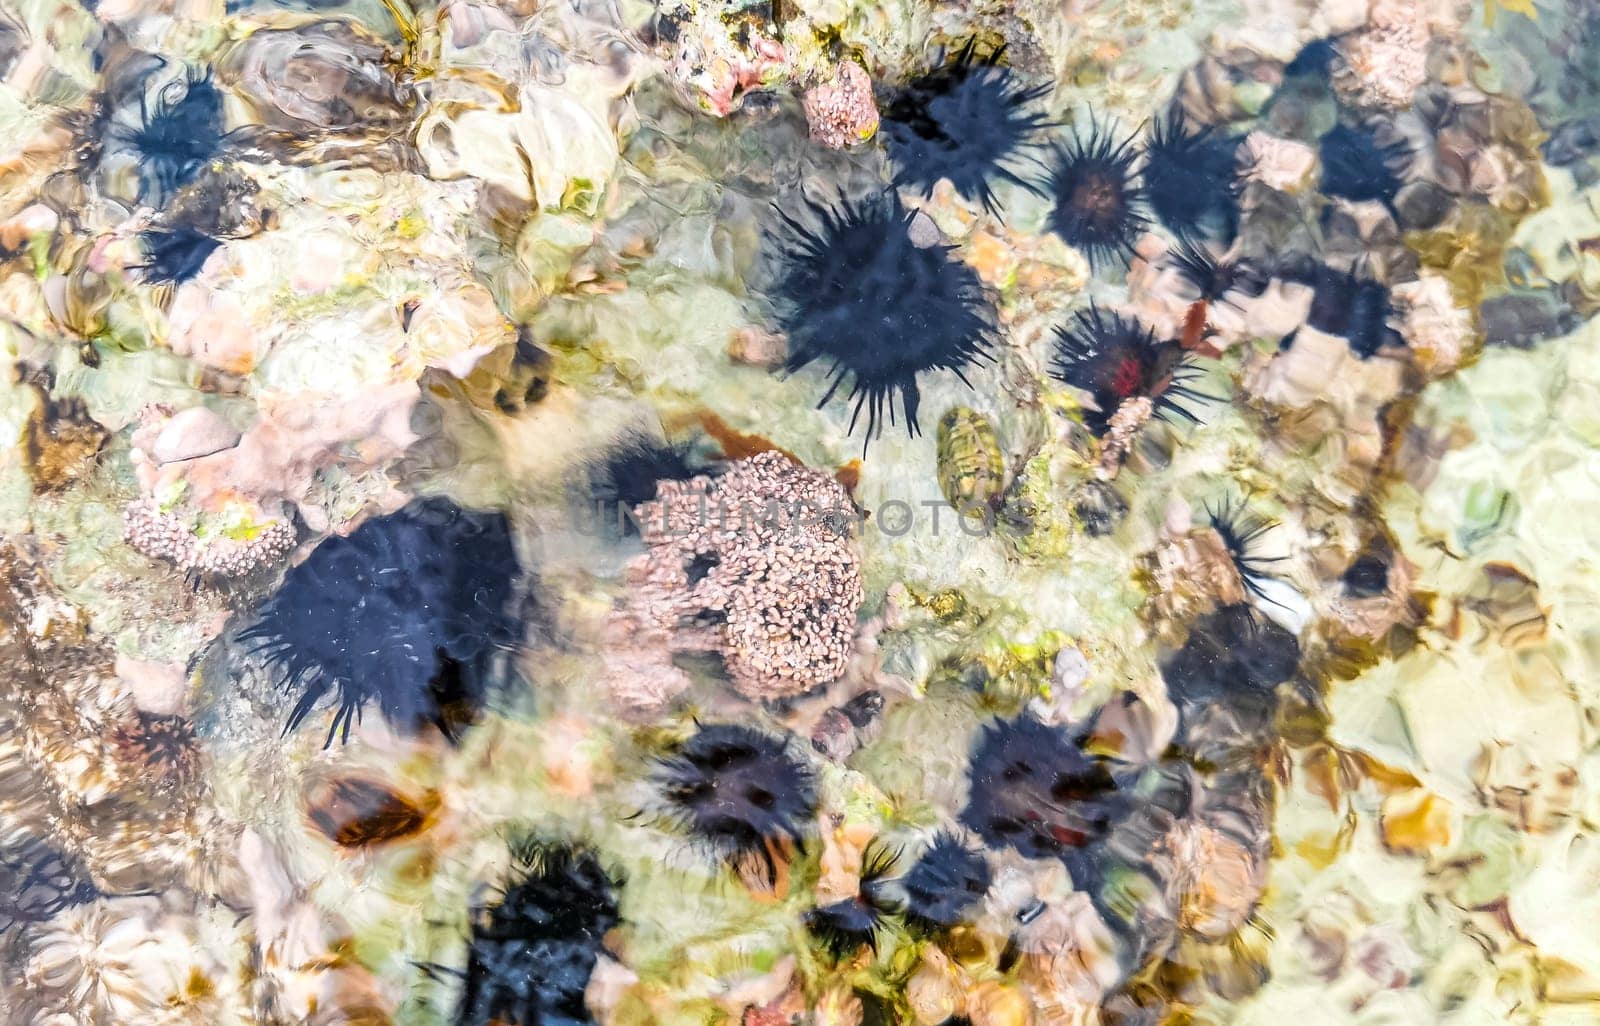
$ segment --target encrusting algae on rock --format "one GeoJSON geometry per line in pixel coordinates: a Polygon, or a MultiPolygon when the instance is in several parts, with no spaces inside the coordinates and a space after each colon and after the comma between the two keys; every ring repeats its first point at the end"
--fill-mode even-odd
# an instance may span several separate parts
{"type": "Polygon", "coordinates": [[[1597,266],[1595,88],[1583,56],[1597,19],[1574,5],[1475,12],[1453,2],[1216,0],[1089,5],[693,0],[646,5],[496,3],[283,5],[44,2],[0,20],[0,662],[0,1021],[20,1026],[353,1025],[1150,1026],[1160,1023],[1590,1022],[1600,987],[1592,920],[1593,645],[1597,266]]]}

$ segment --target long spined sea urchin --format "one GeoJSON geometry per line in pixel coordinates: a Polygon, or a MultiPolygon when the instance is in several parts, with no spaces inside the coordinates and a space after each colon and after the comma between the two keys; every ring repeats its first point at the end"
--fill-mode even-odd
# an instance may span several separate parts
{"type": "Polygon", "coordinates": [[[1101,266],[1114,258],[1131,253],[1136,239],[1147,227],[1144,192],[1134,168],[1139,155],[1132,136],[1118,142],[1108,127],[1092,122],[1088,133],[1056,146],[1048,190],[1055,200],[1049,226],[1065,241],[1082,251],[1093,267],[1101,266]]]}
{"type": "Polygon", "coordinates": [[[987,360],[995,321],[991,301],[976,271],[953,256],[953,247],[939,240],[931,224],[914,228],[915,213],[907,210],[896,194],[886,193],[831,206],[807,200],[805,220],[816,222],[813,228],[786,214],[780,214],[787,229],[781,241],[782,272],[775,285],[773,301],[791,347],[785,369],[793,373],[820,359],[830,364],[830,384],[817,406],[823,406],[850,380],[851,432],[865,409],[867,443],[880,432],[884,413],[893,423],[897,398],[910,436],[918,434],[919,374],[947,370],[968,383],[963,371],[987,360]]]}
{"type": "Polygon", "coordinates": [[[1121,405],[1132,400],[1147,400],[1153,415],[1169,414],[1193,421],[1196,416],[1182,404],[1184,400],[1198,401],[1203,397],[1183,384],[1195,371],[1183,349],[1175,342],[1157,340],[1152,330],[1130,318],[1092,305],[1078,312],[1071,327],[1058,328],[1054,355],[1049,372],[1056,380],[1088,393],[1097,409],[1083,411],[1084,422],[1096,437],[1103,437],[1121,405]]]}
{"type": "Polygon", "coordinates": [[[467,511],[442,498],[415,501],[400,511],[368,520],[348,537],[330,537],[287,573],[282,585],[238,638],[271,659],[285,688],[301,690],[285,729],[294,730],[329,691],[337,692],[338,707],[327,739],[345,738],[367,702],[374,702],[391,726],[409,733],[430,722],[448,736],[483,703],[493,656],[518,644],[523,626],[511,602],[520,568],[505,517],[499,513],[467,511]]]}
{"type": "Polygon", "coordinates": [[[1019,167],[1051,121],[1037,106],[1050,90],[1049,84],[1028,86],[1014,70],[1000,63],[1004,48],[978,59],[970,41],[953,60],[905,85],[891,94],[882,119],[882,131],[894,164],[894,183],[927,195],[941,179],[948,180],[959,194],[993,212],[999,209],[992,183],[1002,180],[1037,192],[1040,184],[1022,174],[1019,167]]]}

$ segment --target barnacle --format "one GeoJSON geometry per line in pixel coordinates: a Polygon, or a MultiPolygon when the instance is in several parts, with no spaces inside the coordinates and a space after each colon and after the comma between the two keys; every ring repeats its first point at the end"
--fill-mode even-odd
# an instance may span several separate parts
{"type": "Polygon", "coordinates": [[[1077,872],[1085,867],[1084,849],[1105,838],[1112,826],[1128,809],[1128,798],[1104,759],[1084,751],[1080,739],[1026,715],[1010,720],[996,720],[983,729],[972,752],[969,769],[970,793],[960,821],[993,848],[1012,848],[1029,858],[1060,858],[1077,872]]]}
{"type": "Polygon", "coordinates": [[[496,904],[475,908],[461,1000],[455,1017],[456,1026],[574,1026],[592,1021],[583,996],[601,952],[604,935],[621,921],[614,893],[620,882],[609,874],[592,852],[563,842],[532,841],[522,844],[516,852],[517,874],[496,904]]]}
{"type": "Polygon", "coordinates": [[[828,206],[807,200],[807,218],[816,222],[815,229],[786,214],[780,215],[788,231],[780,243],[783,267],[772,298],[791,345],[786,369],[793,373],[818,360],[829,362],[831,382],[817,406],[824,406],[850,380],[851,432],[865,409],[867,441],[879,434],[885,411],[893,424],[897,398],[910,435],[918,434],[919,374],[946,369],[966,381],[963,372],[972,365],[988,361],[994,318],[991,302],[975,270],[953,257],[953,247],[912,230],[915,214],[905,209],[897,194],[888,193],[828,206]]]}
{"type": "Polygon", "coordinates": [[[1206,507],[1209,525],[1221,539],[1245,589],[1258,598],[1267,598],[1261,581],[1272,576],[1274,564],[1284,561],[1285,557],[1262,555],[1258,542],[1276,526],[1274,522],[1255,515],[1241,504],[1236,505],[1231,499],[1224,501],[1216,510],[1206,507]]]}
{"type": "Polygon", "coordinates": [[[1013,70],[1000,64],[1003,48],[979,59],[970,40],[955,60],[903,86],[890,97],[881,124],[895,168],[894,184],[929,195],[939,180],[948,180],[959,194],[993,212],[999,208],[991,184],[998,179],[1033,190],[1038,184],[1019,173],[1018,162],[1035,146],[1038,135],[1050,121],[1036,106],[1050,90],[1049,84],[1027,86],[1013,70]]]}
{"type": "Polygon", "coordinates": [[[1146,399],[1152,404],[1152,413],[1175,415],[1193,422],[1195,415],[1183,405],[1184,400],[1197,401],[1203,397],[1185,384],[1196,372],[1182,348],[1172,341],[1157,341],[1153,332],[1127,316],[1103,311],[1093,303],[1087,309],[1078,311],[1071,328],[1057,328],[1055,350],[1049,373],[1057,380],[1088,393],[1096,409],[1083,411],[1084,422],[1097,437],[1105,436],[1112,417],[1129,400],[1146,399]]]}
{"type": "Polygon", "coordinates": [[[352,723],[371,700],[395,729],[413,731],[430,722],[450,737],[485,698],[492,659],[520,641],[521,625],[511,606],[519,565],[503,514],[462,510],[446,499],[419,499],[398,512],[369,520],[349,536],[328,538],[292,570],[239,640],[268,656],[279,671],[281,686],[302,691],[284,729],[294,730],[325,695],[337,690],[338,706],[326,743],[337,733],[347,740],[352,723]]]}
{"type": "Polygon", "coordinates": [[[899,908],[885,886],[898,863],[898,853],[875,845],[865,852],[858,892],[846,899],[812,909],[805,914],[804,920],[807,927],[835,957],[843,957],[857,951],[863,944],[876,950],[880,930],[899,908]]]}
{"type": "Polygon", "coordinates": [[[1049,224],[1064,241],[1083,251],[1092,265],[1098,266],[1118,256],[1131,253],[1135,241],[1149,224],[1143,212],[1146,197],[1133,168],[1138,156],[1132,135],[1118,142],[1108,130],[1093,122],[1087,135],[1056,146],[1048,188],[1055,201],[1049,224]]]}
{"type": "Polygon", "coordinates": [[[171,229],[154,228],[141,232],[141,240],[147,256],[146,262],[139,267],[147,284],[158,285],[179,285],[197,276],[211,253],[221,245],[219,240],[187,225],[179,225],[171,229]]]}
{"type": "Polygon", "coordinates": [[[1238,177],[1240,139],[1220,133],[1214,126],[1190,127],[1181,108],[1175,108],[1167,118],[1156,122],[1144,146],[1144,160],[1140,172],[1144,198],[1159,221],[1182,239],[1208,238],[1228,242],[1238,233],[1240,184],[1238,177]]]}
{"type": "Polygon", "coordinates": [[[1224,606],[1204,616],[1194,624],[1184,645],[1160,664],[1163,677],[1174,698],[1197,704],[1229,699],[1260,700],[1296,672],[1301,649],[1295,636],[1271,620],[1258,615],[1248,604],[1224,606]]]}
{"type": "Polygon", "coordinates": [[[1393,209],[1393,202],[1404,183],[1402,177],[1410,161],[1410,153],[1403,142],[1380,142],[1376,129],[1338,124],[1321,137],[1319,151],[1322,167],[1321,188],[1324,193],[1355,201],[1377,201],[1393,209]]]}
{"type": "Polygon", "coordinates": [[[982,854],[967,847],[954,834],[943,832],[937,835],[899,884],[906,895],[905,914],[909,923],[927,932],[949,929],[964,921],[972,907],[983,898],[993,880],[990,867],[982,854]]]}
{"type": "Polygon", "coordinates": [[[773,847],[788,841],[801,848],[816,808],[817,790],[813,771],[795,755],[786,739],[753,728],[730,724],[714,724],[701,727],[697,733],[660,761],[654,777],[672,820],[720,859],[733,864],[750,858],[765,864],[770,879],[777,875],[773,847]]]}
{"type": "Polygon", "coordinates": [[[168,83],[159,90],[153,106],[144,95],[140,102],[140,121],[137,127],[114,126],[112,130],[138,153],[139,201],[159,206],[175,192],[195,178],[205,164],[221,152],[224,133],[222,98],[209,69],[202,72],[191,69],[185,78],[168,83]]]}

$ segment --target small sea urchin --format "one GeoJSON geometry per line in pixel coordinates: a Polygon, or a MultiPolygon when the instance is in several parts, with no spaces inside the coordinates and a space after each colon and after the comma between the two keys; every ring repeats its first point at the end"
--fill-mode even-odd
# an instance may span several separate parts
{"type": "Polygon", "coordinates": [[[1023,716],[1009,720],[996,720],[984,728],[972,752],[969,769],[970,793],[960,821],[994,848],[1010,847],[1029,858],[1060,858],[1077,878],[1086,867],[1085,849],[1104,839],[1113,825],[1128,809],[1127,799],[1104,759],[1084,752],[1079,740],[1060,728],[1023,716]]]}
{"type": "Polygon", "coordinates": [[[792,752],[787,740],[753,728],[729,724],[706,725],[659,763],[655,778],[670,815],[684,831],[725,862],[734,863],[752,859],[766,867],[770,880],[777,874],[774,847],[788,842],[801,847],[816,809],[817,789],[813,771],[792,752]]]}
{"type": "Polygon", "coordinates": [[[192,227],[181,225],[170,229],[154,228],[141,232],[141,241],[148,260],[139,267],[147,284],[176,286],[192,279],[200,272],[209,256],[221,245],[220,241],[192,227]]]}
{"type": "Polygon", "coordinates": [[[1195,373],[1183,349],[1173,341],[1157,341],[1152,331],[1132,319],[1113,312],[1105,312],[1092,303],[1087,309],[1078,311],[1071,328],[1057,328],[1057,341],[1049,372],[1058,381],[1088,393],[1096,409],[1083,411],[1085,423],[1096,437],[1104,437],[1111,419],[1126,401],[1148,399],[1154,414],[1169,413],[1193,421],[1195,416],[1181,403],[1203,398],[1183,383],[1195,373]]]}
{"type": "Polygon", "coordinates": [[[983,855],[967,847],[951,833],[938,834],[900,883],[906,897],[905,910],[908,923],[928,933],[952,928],[964,921],[972,907],[984,897],[992,883],[992,871],[983,855]]]}
{"type": "Polygon", "coordinates": [[[1405,346],[1404,338],[1391,322],[1398,317],[1388,286],[1372,278],[1316,263],[1308,270],[1285,276],[1313,288],[1313,297],[1306,322],[1316,330],[1345,339],[1352,352],[1362,359],[1370,358],[1383,348],[1405,346]]]}
{"type": "Polygon", "coordinates": [[[1319,154],[1322,166],[1321,189],[1325,194],[1355,201],[1378,201],[1393,211],[1395,198],[1404,183],[1402,177],[1411,161],[1408,148],[1400,141],[1380,142],[1376,129],[1338,124],[1322,136],[1319,145],[1319,154]]]}
{"type": "Polygon", "coordinates": [[[1262,582],[1273,576],[1274,565],[1283,561],[1284,556],[1268,556],[1261,553],[1259,543],[1277,524],[1252,513],[1241,504],[1237,505],[1231,500],[1226,500],[1215,509],[1206,506],[1207,519],[1210,526],[1221,539],[1245,589],[1257,598],[1268,601],[1262,582]]]}
{"type": "Polygon", "coordinates": [[[397,513],[370,519],[349,536],[328,538],[302,563],[289,570],[281,586],[238,638],[273,660],[285,688],[302,690],[285,729],[295,729],[324,695],[337,690],[340,703],[327,738],[347,738],[352,724],[370,700],[396,729],[409,732],[431,722],[449,737],[482,706],[493,656],[518,644],[522,623],[511,607],[519,565],[505,517],[498,513],[465,511],[443,498],[415,501],[397,513]]]}
{"type": "Polygon", "coordinates": [[[1238,231],[1240,186],[1238,171],[1240,139],[1222,133],[1212,126],[1191,127],[1179,107],[1170,116],[1155,123],[1144,147],[1144,160],[1140,174],[1144,198],[1159,221],[1180,238],[1231,241],[1238,231]]]}
{"type": "Polygon", "coordinates": [[[455,1018],[456,1026],[578,1026],[592,1022],[583,995],[601,953],[604,935],[621,921],[614,892],[618,884],[591,852],[560,842],[529,842],[516,852],[518,878],[506,888],[499,903],[475,909],[461,1000],[455,1018]]]}
{"type": "Polygon", "coordinates": [[[140,96],[140,124],[134,128],[118,126],[116,133],[133,147],[139,158],[139,201],[158,206],[197,175],[205,164],[221,152],[224,133],[222,97],[213,80],[210,68],[202,72],[191,70],[185,78],[167,83],[157,94],[153,107],[147,98],[140,96]]]}
{"type": "Polygon", "coordinates": [[[947,179],[959,194],[993,212],[998,208],[991,183],[999,179],[1031,190],[1038,185],[1018,172],[1018,164],[1036,144],[1037,136],[1050,122],[1036,105],[1051,90],[1048,85],[1026,86],[1012,69],[1000,64],[1003,48],[980,60],[970,41],[953,61],[907,84],[890,97],[882,119],[882,129],[895,169],[894,184],[929,195],[938,181],[947,179]]]}
{"type": "Polygon", "coordinates": [[[1261,295],[1269,281],[1268,276],[1246,260],[1215,256],[1206,244],[1184,240],[1168,253],[1168,257],[1180,277],[1198,293],[1198,299],[1207,303],[1232,303],[1227,297],[1236,293],[1253,298],[1261,295]]]}
{"type": "Polygon", "coordinates": [[[988,360],[994,317],[991,302],[975,270],[958,260],[925,217],[908,211],[894,193],[829,206],[808,202],[808,217],[818,225],[811,229],[789,215],[781,215],[789,233],[782,247],[783,272],[775,286],[774,305],[791,344],[786,369],[793,373],[820,359],[831,364],[829,385],[818,406],[824,406],[849,378],[854,406],[849,427],[852,433],[863,410],[867,413],[867,441],[878,434],[885,410],[892,424],[898,397],[909,435],[918,434],[918,374],[948,370],[965,382],[964,369],[988,360]]]}
{"type": "Polygon", "coordinates": [[[898,862],[897,853],[885,848],[874,846],[865,851],[857,894],[848,898],[810,910],[803,918],[807,927],[836,958],[851,955],[864,945],[876,951],[879,933],[899,908],[888,892],[887,884],[898,862]]]}
{"type": "Polygon", "coordinates": [[[1132,252],[1135,241],[1149,224],[1142,210],[1146,199],[1133,168],[1139,155],[1131,136],[1118,143],[1108,129],[1092,123],[1088,135],[1056,146],[1048,188],[1055,201],[1050,221],[1051,228],[1065,241],[1083,252],[1093,266],[1132,252]]]}
{"type": "Polygon", "coordinates": [[[1203,617],[1193,625],[1183,647],[1161,663],[1161,672],[1171,694],[1182,704],[1201,705],[1219,700],[1262,702],[1279,685],[1295,673],[1301,652],[1296,636],[1244,604],[1225,606],[1203,617]]]}

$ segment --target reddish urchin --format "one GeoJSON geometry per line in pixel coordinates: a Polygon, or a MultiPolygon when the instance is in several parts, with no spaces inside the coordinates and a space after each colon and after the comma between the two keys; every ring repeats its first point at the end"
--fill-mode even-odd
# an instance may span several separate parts
{"type": "Polygon", "coordinates": [[[1088,393],[1096,409],[1084,409],[1084,422],[1096,437],[1105,436],[1111,419],[1127,401],[1148,400],[1151,415],[1174,415],[1193,422],[1197,417],[1183,405],[1184,401],[1200,401],[1203,397],[1185,384],[1198,372],[1180,345],[1170,341],[1157,341],[1152,331],[1131,318],[1103,310],[1092,303],[1087,309],[1078,311],[1072,327],[1058,328],[1056,346],[1049,372],[1058,381],[1088,393]]]}

